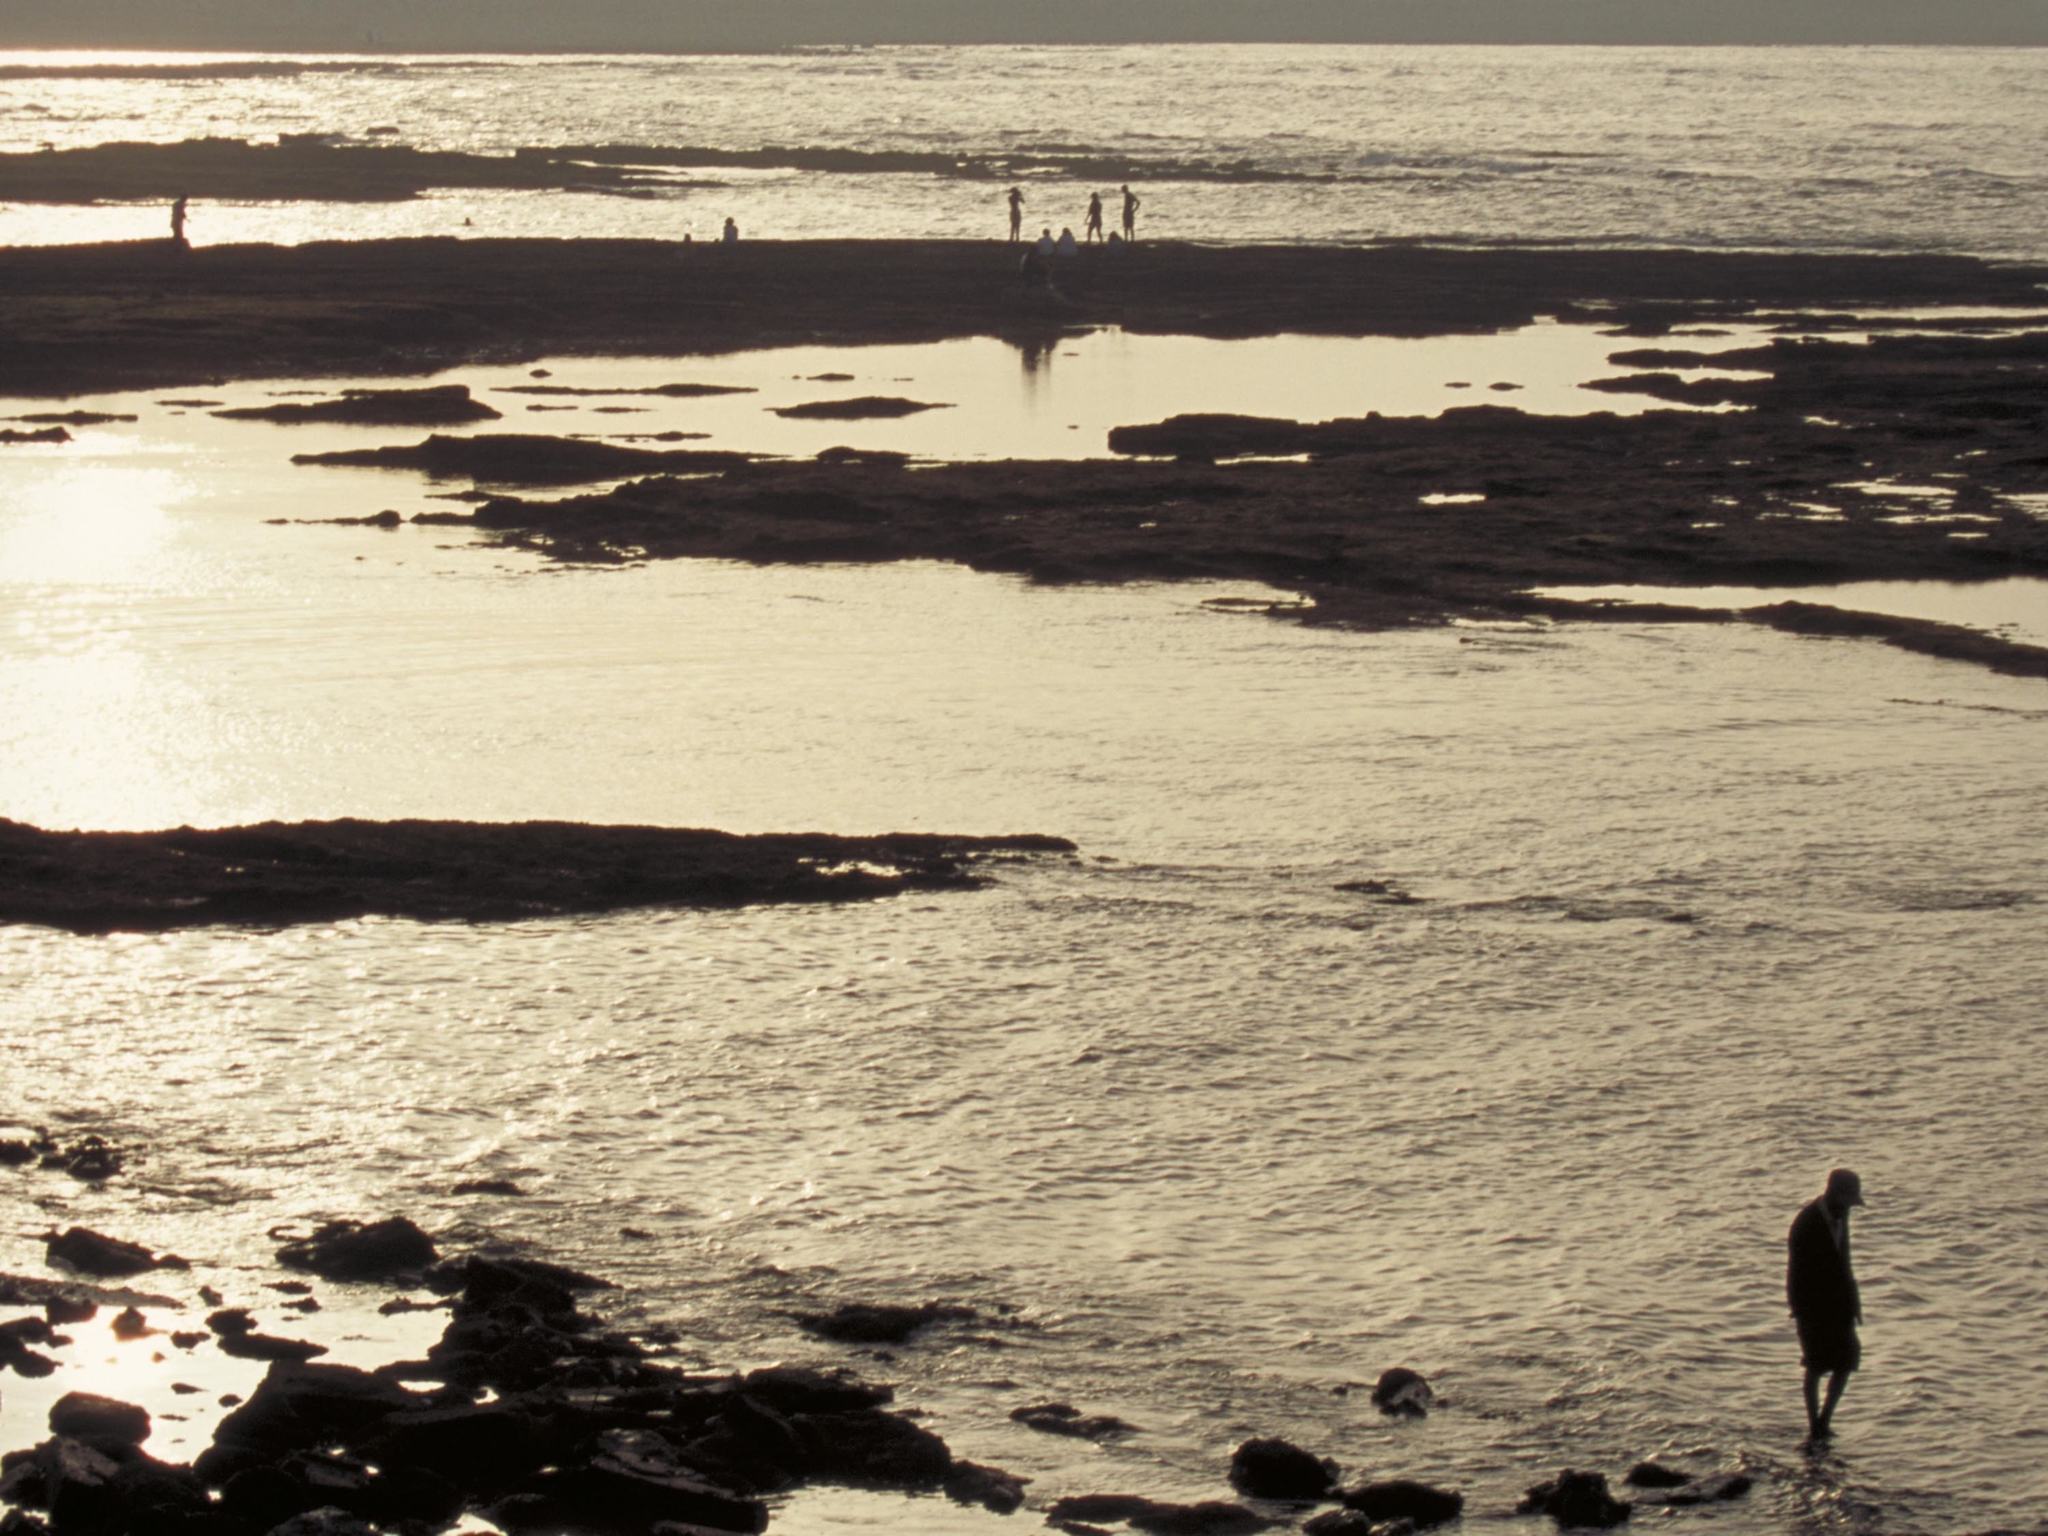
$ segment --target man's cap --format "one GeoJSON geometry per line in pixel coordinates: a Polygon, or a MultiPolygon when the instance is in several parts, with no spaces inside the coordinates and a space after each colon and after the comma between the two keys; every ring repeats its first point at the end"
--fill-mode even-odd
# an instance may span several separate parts
{"type": "Polygon", "coordinates": [[[1832,1203],[1850,1206],[1860,1206],[1864,1204],[1860,1178],[1854,1171],[1844,1168],[1836,1168],[1828,1175],[1825,1196],[1832,1203]]]}

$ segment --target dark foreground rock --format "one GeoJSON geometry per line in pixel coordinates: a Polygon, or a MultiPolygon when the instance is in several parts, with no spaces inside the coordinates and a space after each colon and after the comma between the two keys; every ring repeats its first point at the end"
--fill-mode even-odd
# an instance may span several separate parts
{"type": "Polygon", "coordinates": [[[917,1304],[887,1304],[845,1303],[827,1312],[798,1312],[790,1315],[806,1333],[836,1342],[855,1344],[901,1344],[941,1322],[974,1322],[980,1315],[971,1308],[955,1304],[933,1302],[917,1304]]]}
{"type": "Polygon", "coordinates": [[[1628,1502],[1615,1499],[1609,1492],[1604,1474],[1565,1469],[1554,1481],[1530,1487],[1516,1512],[1548,1514],[1563,1528],[1611,1528],[1630,1519],[1632,1507],[1628,1502]]]}
{"type": "MultiPolygon", "coordinates": [[[[1421,1418],[1425,1416],[1434,1400],[1433,1390],[1421,1374],[1408,1367],[1393,1367],[1383,1372],[1372,1389],[1370,1401],[1384,1413],[1393,1417],[1421,1418]]],[[[1363,885],[1377,885],[1379,890],[1373,894],[1396,894],[1379,882],[1364,882],[1363,885]]]]}
{"type": "Polygon", "coordinates": [[[74,1226],[61,1233],[53,1233],[46,1239],[45,1252],[48,1261],[81,1273],[101,1278],[122,1278],[160,1268],[185,1268],[185,1261],[174,1256],[157,1254],[141,1245],[74,1226]]]}
{"type": "Polygon", "coordinates": [[[407,1218],[395,1217],[369,1223],[346,1220],[327,1223],[307,1238],[287,1243],[278,1250],[277,1259],[286,1266],[336,1280],[359,1281],[387,1279],[422,1272],[440,1257],[432,1238],[407,1218]]]}
{"type": "Polygon", "coordinates": [[[1283,1440],[1264,1438],[1245,1441],[1233,1453],[1229,1475],[1232,1485],[1249,1497],[1273,1499],[1311,1501],[1332,1495],[1340,1473],[1336,1461],[1321,1457],[1283,1440]]]}
{"type": "Polygon", "coordinates": [[[1099,1442],[1118,1438],[1136,1431],[1136,1426],[1114,1415],[1087,1414],[1071,1404],[1060,1401],[1021,1406],[1008,1414],[1012,1421],[1039,1432],[1099,1442]]]}
{"type": "MultiPolygon", "coordinates": [[[[482,1513],[505,1531],[640,1536],[665,1530],[758,1533],[767,1523],[765,1496],[820,1482],[939,1494],[1006,1513],[1023,1502],[1023,1479],[955,1457],[938,1434],[891,1408],[892,1391],[841,1372],[784,1366],[731,1375],[691,1374],[656,1360],[636,1341],[601,1328],[576,1299],[599,1281],[549,1264],[474,1255],[436,1266],[431,1279],[456,1291],[449,1324],[426,1358],[375,1371],[321,1363],[278,1362],[217,1427],[212,1444],[187,1468],[155,1463],[137,1448],[148,1418],[127,1405],[71,1395],[51,1413],[52,1439],[9,1458],[0,1498],[48,1514],[54,1531],[92,1536],[259,1536],[285,1526],[310,1532],[355,1530],[353,1523],[423,1533],[445,1528],[466,1510],[482,1513]]],[[[224,1308],[211,1320],[239,1335],[247,1316],[224,1308]]],[[[10,1529],[34,1529],[18,1511],[10,1529]]],[[[1227,1525],[1159,1529],[1248,1529],[1227,1525]]]]}
{"type": "Polygon", "coordinates": [[[1120,1523],[1157,1536],[1244,1536],[1285,1523],[1233,1502],[1217,1500],[1186,1504],[1158,1501],[1139,1495],[1095,1494],[1058,1498],[1047,1510],[1048,1521],[1056,1524],[1093,1526],[1105,1523],[1120,1523]]]}
{"type": "Polygon", "coordinates": [[[276,926],[379,914],[430,921],[495,921],[653,906],[731,907],[756,903],[870,899],[911,891],[968,889],[983,883],[979,867],[997,856],[1073,851],[1065,840],[1039,836],[973,838],[923,834],[846,837],[817,834],[734,835],[714,831],[538,822],[513,824],[337,821],[143,833],[56,833],[0,820],[0,922],[31,923],[82,933],[149,931],[213,924],[276,926]]]}
{"type": "Polygon", "coordinates": [[[1340,1496],[1344,1508],[1365,1514],[1375,1522],[1406,1520],[1419,1529],[1457,1519],[1463,1511],[1464,1495],[1410,1480],[1399,1479],[1374,1482],[1344,1491],[1340,1496]]]}

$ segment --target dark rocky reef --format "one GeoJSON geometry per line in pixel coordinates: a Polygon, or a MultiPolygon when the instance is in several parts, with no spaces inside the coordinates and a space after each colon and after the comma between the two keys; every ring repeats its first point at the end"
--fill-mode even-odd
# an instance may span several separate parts
{"type": "MultiPolygon", "coordinates": [[[[938,1435],[889,1408],[893,1391],[848,1375],[778,1366],[737,1375],[693,1375],[656,1361],[636,1340],[598,1328],[553,1265],[472,1255],[436,1277],[455,1296],[447,1329],[425,1358],[376,1371],[288,1360],[273,1364],[254,1392],[219,1422],[211,1445],[188,1467],[157,1461],[140,1448],[151,1430],[147,1413],[117,1401],[68,1395],[50,1412],[51,1438],[6,1457],[0,1500],[48,1513],[57,1533],[177,1532],[179,1536],[253,1536],[282,1529],[334,1532],[379,1526],[424,1532],[445,1528],[470,1509],[512,1534],[572,1529],[587,1536],[635,1536],[655,1529],[755,1533],[767,1526],[766,1496],[817,1481],[935,1493],[1007,1513],[1023,1501],[1022,1479],[955,1457],[938,1435]]],[[[19,1510],[7,1516],[9,1529],[36,1530],[19,1510]]]]}
{"type": "MultiPolygon", "coordinates": [[[[1530,589],[1584,585],[1787,586],[1884,579],[1980,580],[2048,572],[2048,525],[2011,498],[2048,493],[2043,407],[2029,405],[2040,380],[2015,364],[2012,415],[1953,414],[1946,405],[1977,341],[1958,337],[1943,367],[1895,371],[1883,348],[1871,347],[1861,406],[1837,366],[1746,412],[1543,417],[1498,407],[1318,424],[1193,417],[1116,433],[1116,441],[1171,461],[996,463],[910,467],[864,456],[741,466],[708,478],[636,480],[607,493],[539,503],[502,498],[481,505],[475,521],[504,539],[567,560],[714,557],[769,563],[935,559],[1047,581],[1223,579],[1262,582],[1311,599],[1284,612],[1306,622],[1393,626],[1459,617],[1728,621],[1729,611],[1594,604],[1536,597],[1530,589]],[[1908,486],[1953,485],[1941,522],[1908,486]],[[1308,455],[1307,462],[1214,463],[1246,453],[1308,455]],[[1838,389],[1830,418],[1815,420],[1816,396],[1838,389]],[[1424,499],[1448,492],[1478,498],[1451,504],[1424,499]]],[[[1969,629],[1806,606],[1767,605],[1740,617],[1801,633],[1858,635],[2023,676],[2048,677],[2048,651],[1969,629]]],[[[2048,349],[2031,366],[2048,378],[2048,349]]]]}
{"type": "Polygon", "coordinates": [[[877,396],[861,396],[844,399],[814,401],[775,409],[772,413],[785,418],[835,420],[894,419],[950,406],[917,401],[901,397],[877,396]]]}
{"type": "Polygon", "coordinates": [[[227,419],[263,420],[281,424],[322,423],[385,426],[431,426],[465,424],[501,418],[502,413],[472,397],[467,387],[457,384],[409,389],[348,389],[336,398],[307,403],[285,402],[264,406],[221,409],[212,414],[227,419]]]}
{"type": "Polygon", "coordinates": [[[418,444],[295,455],[294,463],[411,469],[439,478],[465,477],[482,484],[537,486],[575,484],[659,471],[720,471],[751,462],[746,454],[720,450],[651,450],[583,439],[566,439],[533,434],[497,433],[468,436],[433,435],[418,444]]]}
{"type": "Polygon", "coordinates": [[[1031,835],[980,838],[922,834],[839,836],[803,833],[742,836],[715,831],[545,822],[498,824],[423,821],[275,823],[216,830],[180,829],[141,833],[50,832],[0,819],[0,922],[37,924],[87,934],[223,924],[273,926],[381,915],[424,920],[502,921],[653,906],[729,907],[756,903],[856,900],[920,890],[966,889],[982,883],[977,864],[996,855],[1073,851],[1062,839],[1031,835]]]}
{"type": "MultiPolygon", "coordinates": [[[[783,345],[826,345],[998,335],[1041,346],[1070,327],[1114,323],[1134,332],[1232,337],[1287,333],[1412,336],[1502,330],[1550,314],[1650,333],[1774,309],[2039,303],[2040,270],[1948,257],[1775,256],[1738,253],[1201,246],[1146,241],[1108,258],[1093,252],[1061,267],[1057,294],[1018,285],[1013,254],[1002,242],[884,241],[749,242],[735,250],[652,241],[444,239],[174,249],[169,241],[0,251],[0,288],[13,300],[0,315],[0,395],[49,395],[243,378],[418,373],[466,362],[559,354],[688,355],[783,345]]],[[[220,158],[277,169],[286,190],[238,195],[320,196],[297,159],[370,165],[381,151],[280,151],[232,146],[220,158]]],[[[27,200],[20,174],[89,191],[92,161],[59,154],[0,158],[0,199],[27,200]]],[[[159,200],[173,183],[199,198],[210,192],[138,159],[130,193],[159,200]]],[[[558,171],[508,160],[479,159],[473,171],[549,181],[558,171]]]]}

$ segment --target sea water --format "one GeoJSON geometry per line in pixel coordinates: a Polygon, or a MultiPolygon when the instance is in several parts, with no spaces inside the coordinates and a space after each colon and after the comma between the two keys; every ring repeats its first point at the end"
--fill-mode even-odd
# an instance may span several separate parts
{"type": "MultiPolygon", "coordinates": [[[[1035,1500],[1099,1490],[1214,1498],[1236,1442],[1279,1433],[1369,1476],[1410,1475],[1460,1488],[1483,1519],[1565,1465],[1619,1471],[1647,1454],[1761,1477],[1719,1530],[1937,1532],[2026,1524],[2048,1494],[2036,1448],[2048,1377],[2031,1340],[2048,1229],[2034,1134],[2048,1090],[2039,1033],[2048,697],[2039,685],[1870,645],[1715,626],[1465,626],[1384,634],[1322,632],[1215,600],[1287,597],[1242,585],[1047,588],[932,564],[757,569],[715,562],[562,570],[451,528],[269,524],[420,499],[414,477],[289,467],[285,451],[341,438],[149,407],[143,421],[0,460],[0,813],[47,826],[149,826],[335,816],[552,817],[752,830],[1058,832],[1080,854],[1000,868],[988,890],[833,908],[669,911],[470,927],[385,921],[96,939],[0,930],[6,1117],[133,1147],[131,1174],[106,1196],[45,1178],[0,1239],[0,1270],[36,1270],[42,1226],[79,1221],[231,1268],[265,1263],[273,1225],[401,1212],[440,1232],[500,1232],[626,1284],[630,1322],[675,1324],[688,1358],[722,1366],[838,1358],[892,1381],[960,1453],[1032,1476],[1035,1500]],[[1784,1225],[1834,1163],[1861,1169],[1867,1355],[1829,1454],[1806,1456],[1782,1281],[1784,1225]],[[871,1360],[805,1339],[790,1314],[849,1299],[970,1305],[987,1320],[871,1360]],[[1051,1398],[1139,1426],[1107,1448],[1032,1434],[1007,1414],[1051,1398]],[[1424,1370],[1447,1405],[1421,1425],[1382,1421],[1363,1388],[1395,1363],[1424,1370]],[[522,1199],[453,1198],[456,1181],[511,1178],[522,1199]]],[[[784,1513],[791,1530],[976,1528],[950,1506],[806,1498],[784,1513]]]]}
{"type": "MultiPolygon", "coordinates": [[[[25,1174],[0,1269],[35,1270],[42,1227],[77,1220],[229,1267],[267,1263],[273,1224],[402,1212],[445,1234],[501,1233],[627,1284],[627,1322],[675,1324],[687,1357],[725,1366],[841,1358],[890,1381],[960,1453],[1031,1476],[1034,1501],[1097,1490],[1214,1498],[1240,1439],[1283,1434],[1366,1476],[1415,1476],[1462,1489],[1481,1522],[1566,1465],[1617,1473],[1644,1455],[1759,1475],[1749,1499],[1706,1517],[1727,1533],[1946,1532],[2037,1523],[2048,1371],[2035,1347],[2048,1228],[2038,1155],[2048,692],[1955,663],[1740,626],[1464,626],[1383,634],[1328,633],[1212,601],[1289,596],[1234,585],[1047,588],[946,567],[557,569],[447,528],[269,524],[436,504],[413,477],[290,469],[284,453],[348,436],[228,424],[149,405],[144,420],[0,458],[0,814],[59,828],[336,816],[559,817],[728,828],[1062,833],[1080,854],[1001,868],[986,891],[842,907],[660,912],[476,927],[386,922],[91,939],[0,929],[1,1117],[128,1145],[132,1171],[109,1194],[25,1174]],[[1867,1352],[1828,1453],[1807,1455],[1781,1284],[1784,1226],[1834,1163],[1860,1168],[1867,1352]],[[789,1314],[848,1299],[971,1305],[987,1320],[871,1360],[805,1339],[789,1314]],[[1032,1434],[1007,1414],[1053,1397],[1139,1426],[1104,1448],[1032,1434]],[[1425,1371],[1445,1405],[1420,1425],[1382,1421],[1361,1388],[1395,1363],[1425,1371]],[[448,1193],[470,1177],[512,1178],[526,1196],[494,1203],[448,1193]]],[[[199,241],[402,233],[701,234],[734,212],[751,235],[997,233],[1010,153],[1098,150],[1140,166],[1141,233],[1200,238],[1521,240],[2039,254],[2041,55],[1999,50],[902,50],[697,60],[177,61],[123,75],[92,59],[11,58],[0,76],[7,147],[306,131],[502,154],[526,142],[843,148],[849,170],[760,172],[647,198],[446,196],[392,206],[197,207],[199,241]],[[912,151],[957,157],[962,174],[856,158],[912,151]]],[[[788,1530],[966,1530],[985,1523],[947,1506],[845,1497],[779,1511],[788,1530]]],[[[160,208],[0,209],[9,242],[160,235],[160,208]]],[[[1089,181],[1054,168],[1026,181],[1033,222],[1077,223],[1089,181]]],[[[8,1388],[8,1444],[41,1433],[23,1389],[8,1388]]],[[[1429,366],[1429,389],[1533,372],[1429,366]]],[[[1022,395],[1083,371],[1059,354],[1022,395]]]]}
{"type": "MultiPolygon", "coordinates": [[[[628,57],[311,57],[0,52],[0,149],[13,152],[220,137],[271,143],[280,134],[332,136],[334,142],[506,155],[522,147],[638,146],[663,152],[631,195],[441,191],[398,203],[195,203],[189,233],[197,244],[413,235],[713,237],[730,215],[748,237],[1001,237],[1008,185],[1024,188],[1026,231],[1082,229],[1089,192],[1103,193],[1114,229],[1124,183],[1140,194],[1139,237],[1352,243],[1400,240],[1832,250],[1942,250],[2041,259],[2048,158],[2038,105],[2048,91],[2048,53],[2033,48],[1595,48],[1383,46],[1186,46],[1180,47],[894,47],[803,50],[767,55],[628,57]]],[[[152,206],[0,206],[0,244],[163,237],[169,200],[193,189],[166,186],[152,206]]]]}

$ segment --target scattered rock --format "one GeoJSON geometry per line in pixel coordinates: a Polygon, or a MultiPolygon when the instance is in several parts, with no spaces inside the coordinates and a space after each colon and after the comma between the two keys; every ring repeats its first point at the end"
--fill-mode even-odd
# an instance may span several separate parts
{"type": "Polygon", "coordinates": [[[934,1302],[915,1305],[846,1303],[824,1313],[792,1313],[793,1320],[807,1333],[839,1343],[864,1344],[902,1344],[940,1322],[980,1320],[973,1308],[934,1302]]]}
{"type": "Polygon", "coordinates": [[[151,1433],[151,1417],[142,1407],[97,1395],[73,1391],[58,1399],[49,1410],[48,1423],[53,1435],[79,1440],[103,1448],[109,1445],[139,1446],[151,1433]]]}
{"type": "Polygon", "coordinates": [[[328,1347],[313,1342],[251,1332],[221,1336],[217,1343],[221,1352],[235,1358],[271,1361],[308,1361],[328,1353],[328,1347]]]}
{"type": "Polygon", "coordinates": [[[1654,1487],[1639,1498],[1638,1503],[1668,1507],[1682,1507],[1734,1500],[1747,1494],[1755,1484],[1753,1478],[1743,1473],[1725,1472],[1686,1481],[1682,1486],[1664,1485],[1654,1487]]]}
{"type": "Polygon", "coordinates": [[[439,1257],[432,1239],[408,1219],[396,1217],[366,1224],[351,1219],[328,1222],[306,1239],[286,1244],[277,1251],[279,1261],[292,1268],[310,1271],[330,1280],[363,1281],[384,1279],[419,1272],[439,1257]]]}
{"type": "Polygon", "coordinates": [[[1101,1441],[1136,1432],[1137,1427],[1113,1415],[1085,1415],[1072,1405],[1062,1402],[1051,1402],[1012,1409],[1009,1418],[1039,1432],[1095,1441],[1101,1441]]]}
{"type": "Polygon", "coordinates": [[[49,1263],[101,1278],[120,1278],[160,1268],[184,1269],[190,1267],[181,1259],[167,1255],[159,1256],[141,1245],[109,1237],[81,1227],[71,1227],[61,1234],[53,1234],[46,1239],[46,1258],[49,1263]]]}
{"type": "Polygon", "coordinates": [[[1464,1504],[1463,1495],[1409,1480],[1388,1480],[1371,1483],[1343,1492],[1340,1497],[1344,1507],[1363,1513],[1376,1522],[1408,1520],[1417,1530],[1459,1518],[1464,1504]]]}
{"type": "Polygon", "coordinates": [[[1335,1461],[1315,1455],[1282,1439],[1263,1438],[1244,1441],[1233,1453],[1228,1477],[1233,1487],[1248,1497],[1283,1500],[1314,1501],[1330,1495],[1338,1480],[1339,1468],[1335,1461]]]}
{"type": "Polygon", "coordinates": [[[1631,1504],[1611,1497],[1603,1474],[1566,1469],[1552,1482],[1532,1486],[1516,1512],[1549,1514],[1562,1527],[1585,1528],[1610,1528],[1630,1519],[1631,1504]]]}
{"type": "Polygon", "coordinates": [[[935,409],[952,408],[946,405],[916,401],[900,397],[865,396],[847,399],[809,402],[773,409],[773,414],[792,419],[853,420],[899,418],[935,409]]]}
{"type": "Polygon", "coordinates": [[[132,414],[109,413],[83,410],[73,410],[64,412],[35,412],[5,417],[0,419],[40,425],[53,424],[72,426],[91,426],[107,424],[136,422],[139,418],[132,414]]]}
{"type": "Polygon", "coordinates": [[[1682,1486],[1692,1481],[1692,1475],[1649,1460],[1637,1463],[1626,1475],[1625,1482],[1631,1486],[1643,1488],[1670,1488],[1682,1486]]]}
{"type": "Polygon", "coordinates": [[[1306,1536],[1372,1536],[1377,1531],[1386,1536],[1391,1532],[1409,1529],[1404,1522],[1391,1522],[1385,1527],[1378,1526],[1371,1518],[1358,1511],[1339,1509],[1319,1514],[1304,1522],[1302,1529],[1306,1536]]]}
{"type": "Polygon", "coordinates": [[[409,389],[346,389],[339,397],[310,403],[291,403],[215,410],[212,414],[223,419],[262,420],[280,424],[331,423],[385,426],[440,426],[501,419],[501,412],[471,397],[468,387],[456,384],[409,389]]]}
{"type": "Polygon", "coordinates": [[[131,1306],[117,1314],[110,1325],[111,1331],[117,1339],[130,1340],[147,1336],[153,1331],[141,1310],[131,1306]]]}
{"type": "Polygon", "coordinates": [[[62,427],[51,427],[46,429],[23,431],[10,428],[0,428],[0,444],[66,443],[72,441],[71,434],[62,427]]]}
{"type": "Polygon", "coordinates": [[[452,1194],[456,1196],[477,1195],[510,1196],[522,1196],[525,1191],[515,1182],[508,1179],[479,1179],[460,1181],[453,1186],[452,1194]]]}
{"type": "Polygon", "coordinates": [[[1433,1391],[1425,1378],[1411,1368],[1395,1367],[1384,1371],[1373,1388],[1370,1400],[1386,1415],[1418,1418],[1425,1416],[1434,1399],[1433,1391]]]}

